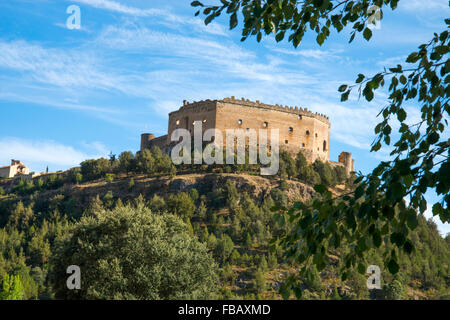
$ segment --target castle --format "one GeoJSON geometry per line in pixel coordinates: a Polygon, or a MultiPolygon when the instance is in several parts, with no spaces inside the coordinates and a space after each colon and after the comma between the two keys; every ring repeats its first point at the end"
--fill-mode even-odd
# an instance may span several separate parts
{"type": "Polygon", "coordinates": [[[330,123],[328,117],[322,114],[315,113],[303,108],[264,104],[259,101],[253,102],[243,98],[239,99],[232,97],[219,100],[207,100],[190,103],[183,100],[183,105],[176,111],[169,113],[168,134],[163,136],[157,137],[149,133],[141,134],[141,150],[155,146],[168,153],[173,144],[170,140],[171,135],[174,130],[180,128],[188,129],[193,135],[194,127],[194,121],[202,121],[202,131],[210,129],[216,129],[220,130],[233,129],[253,130],[279,128],[279,147],[293,154],[302,151],[308,161],[312,162],[318,159],[329,162],[333,165],[340,165],[346,168],[347,173],[354,171],[354,161],[350,152],[341,152],[337,163],[329,160],[330,123]]]}

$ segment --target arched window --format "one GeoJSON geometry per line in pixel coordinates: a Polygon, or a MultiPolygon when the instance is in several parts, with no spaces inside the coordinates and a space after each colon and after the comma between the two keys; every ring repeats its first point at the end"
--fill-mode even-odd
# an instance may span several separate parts
{"type": "Polygon", "coordinates": [[[242,120],[240,118],[238,121],[238,125],[242,125],[242,120]]]}
{"type": "Polygon", "coordinates": [[[268,122],[264,122],[263,125],[264,128],[267,128],[268,126],[268,122]]]}
{"type": "Polygon", "coordinates": [[[308,130],[306,130],[306,135],[309,136],[310,135],[310,131],[308,130]]]}
{"type": "Polygon", "coordinates": [[[176,125],[178,126],[180,124],[180,120],[176,120],[176,125]]]}
{"type": "Polygon", "coordinates": [[[302,147],[305,147],[305,145],[306,144],[302,143],[302,147]]]}
{"type": "Polygon", "coordinates": [[[293,132],[293,128],[291,127],[289,127],[289,133],[292,133],[293,132]]]}
{"type": "Polygon", "coordinates": [[[298,115],[298,119],[301,120],[302,118],[302,116],[300,115],[298,115]]]}
{"type": "Polygon", "coordinates": [[[325,139],[323,142],[323,151],[327,151],[327,143],[325,139]]]}

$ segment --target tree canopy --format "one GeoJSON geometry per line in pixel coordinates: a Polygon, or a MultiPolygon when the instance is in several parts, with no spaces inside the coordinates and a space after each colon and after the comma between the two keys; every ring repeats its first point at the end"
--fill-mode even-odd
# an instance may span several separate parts
{"type": "Polygon", "coordinates": [[[143,203],[138,203],[136,207],[130,205],[117,207],[112,210],[101,209],[89,216],[85,216],[71,228],[70,232],[58,239],[52,261],[53,268],[51,276],[56,298],[74,299],[207,299],[215,297],[217,285],[216,264],[204,245],[189,233],[187,227],[180,218],[170,214],[160,215],[153,214],[143,203]],[[81,290],[68,290],[66,286],[67,275],[66,268],[71,265],[78,265],[81,271],[81,290]]]}

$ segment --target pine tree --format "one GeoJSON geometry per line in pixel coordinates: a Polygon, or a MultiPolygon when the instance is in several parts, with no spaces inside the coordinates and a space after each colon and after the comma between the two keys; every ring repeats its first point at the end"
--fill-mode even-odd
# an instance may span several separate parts
{"type": "Polygon", "coordinates": [[[14,275],[8,276],[10,275],[6,274],[3,277],[2,285],[2,289],[0,292],[0,300],[22,300],[24,296],[24,288],[19,275],[14,275]]]}

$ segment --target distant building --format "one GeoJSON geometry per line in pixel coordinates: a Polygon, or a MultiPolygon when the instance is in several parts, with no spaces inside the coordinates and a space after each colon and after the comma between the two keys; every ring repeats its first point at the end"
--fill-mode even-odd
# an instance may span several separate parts
{"type": "Polygon", "coordinates": [[[18,175],[27,175],[31,174],[29,168],[24,165],[20,160],[13,160],[15,159],[11,160],[11,165],[9,166],[0,167],[0,177],[5,178],[12,178],[18,175]]]}

